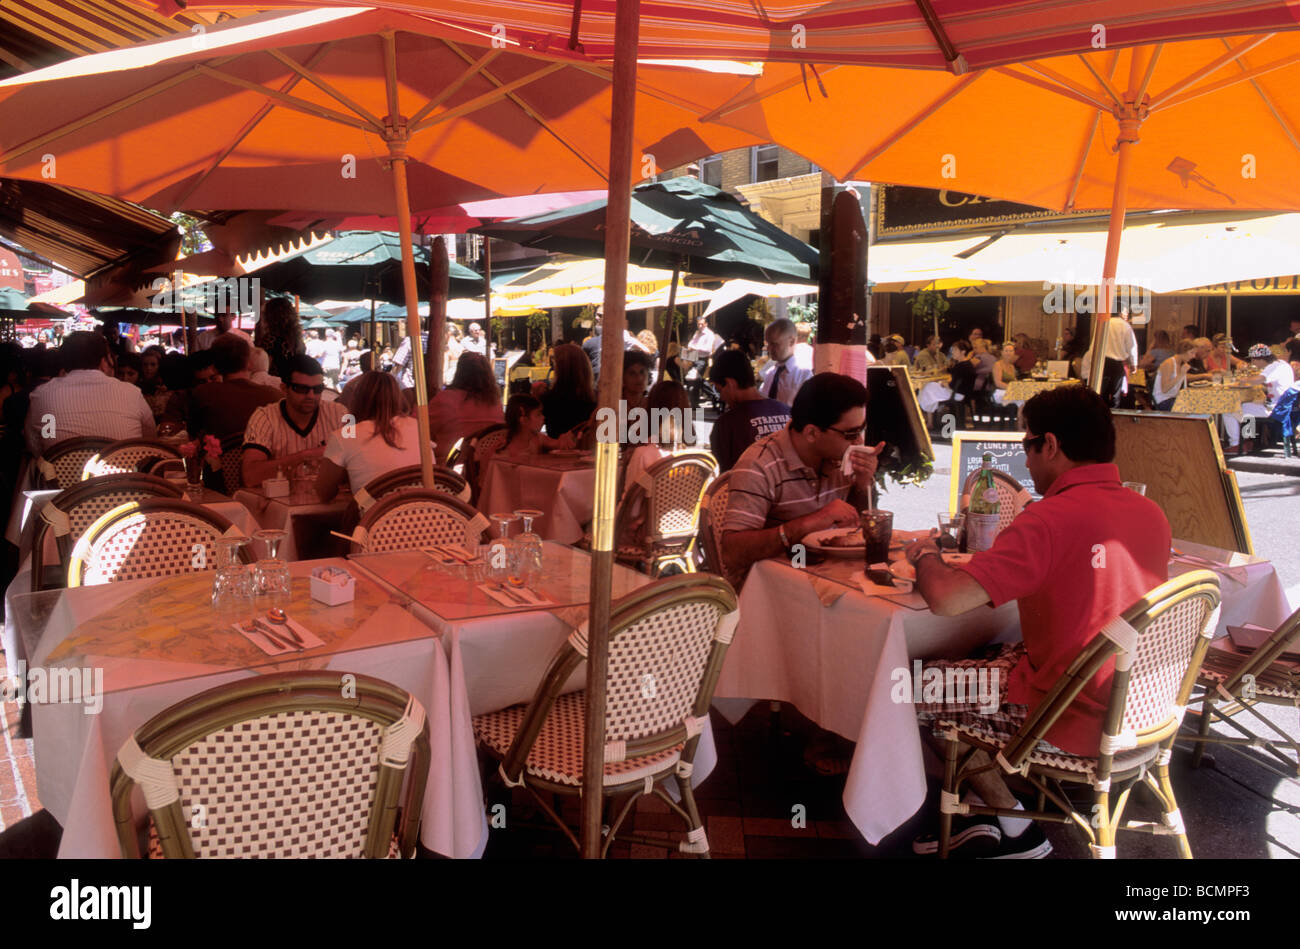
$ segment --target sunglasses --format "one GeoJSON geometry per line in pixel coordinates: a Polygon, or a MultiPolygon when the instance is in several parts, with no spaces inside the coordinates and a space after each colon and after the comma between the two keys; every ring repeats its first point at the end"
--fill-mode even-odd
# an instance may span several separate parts
{"type": "Polygon", "coordinates": [[[849,441],[853,441],[864,435],[866,425],[855,428],[846,430],[834,427],[829,427],[823,430],[837,433],[849,441]]]}
{"type": "Polygon", "coordinates": [[[1022,442],[1022,447],[1027,453],[1033,445],[1045,443],[1045,436],[1027,436],[1022,442]]]}
{"type": "Polygon", "coordinates": [[[323,383],[312,386],[295,383],[288,383],[289,389],[298,395],[314,394],[321,395],[326,387],[323,383]]]}

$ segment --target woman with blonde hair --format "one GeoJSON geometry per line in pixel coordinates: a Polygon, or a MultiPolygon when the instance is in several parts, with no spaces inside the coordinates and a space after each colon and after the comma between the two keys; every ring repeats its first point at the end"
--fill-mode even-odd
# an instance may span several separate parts
{"type": "Polygon", "coordinates": [[[397,469],[421,463],[417,420],[405,413],[401,389],[396,379],[390,375],[374,370],[362,374],[354,384],[352,409],[357,421],[334,432],[328,437],[316,484],[316,492],[321,501],[329,501],[335,497],[345,476],[354,494],[373,478],[397,469]]]}

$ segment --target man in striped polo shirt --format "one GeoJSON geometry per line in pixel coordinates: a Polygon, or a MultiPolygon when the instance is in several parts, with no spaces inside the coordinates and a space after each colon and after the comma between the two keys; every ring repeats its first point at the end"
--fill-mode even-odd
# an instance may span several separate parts
{"type": "Polygon", "coordinates": [[[877,454],[852,453],[852,476],[843,474],[842,460],[848,446],[861,443],[865,432],[868,392],[862,384],[849,376],[824,372],[805,381],[795,397],[789,427],[758,440],[743,453],[732,470],[721,545],[729,579],[738,584],[753,563],[767,557],[784,556],[810,532],[840,526],[856,526],[859,521],[859,509],[867,505],[877,466],[877,454]]]}
{"type": "Polygon", "coordinates": [[[309,356],[301,355],[292,358],[288,365],[289,371],[284,381],[285,399],[259,408],[250,416],[244,435],[242,466],[243,483],[250,487],[260,486],[264,480],[275,476],[277,469],[283,468],[287,474],[292,467],[306,460],[323,458],[325,441],[330,434],[341,428],[346,408],[339,403],[322,401],[324,374],[321,365],[309,356]]]}

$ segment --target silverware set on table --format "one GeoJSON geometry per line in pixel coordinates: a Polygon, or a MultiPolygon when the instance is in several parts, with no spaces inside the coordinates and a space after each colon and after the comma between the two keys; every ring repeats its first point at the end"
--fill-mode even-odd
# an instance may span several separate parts
{"type": "Polygon", "coordinates": [[[300,652],[306,649],[305,643],[289,624],[287,614],[282,610],[274,608],[267,612],[267,617],[275,628],[255,617],[240,626],[247,633],[255,632],[276,649],[287,649],[300,652]]]}

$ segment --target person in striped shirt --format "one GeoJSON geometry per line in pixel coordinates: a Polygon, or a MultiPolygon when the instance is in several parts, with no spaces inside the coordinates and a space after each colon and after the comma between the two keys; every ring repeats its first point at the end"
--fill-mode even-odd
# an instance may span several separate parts
{"type": "Polygon", "coordinates": [[[244,435],[242,470],[243,483],[249,487],[259,486],[267,479],[275,476],[278,469],[288,470],[304,461],[323,458],[327,437],[342,426],[346,408],[339,403],[322,401],[324,374],[321,365],[309,356],[299,355],[288,361],[289,374],[284,381],[285,398],[255,410],[250,417],[244,435]]]}
{"type": "Polygon", "coordinates": [[[795,397],[789,427],[758,440],[743,453],[732,470],[721,544],[729,578],[739,581],[755,561],[786,554],[810,532],[840,526],[857,526],[860,509],[867,505],[883,443],[876,445],[875,453],[855,452],[851,455],[852,475],[844,475],[841,463],[848,446],[863,443],[868,395],[866,388],[850,376],[822,372],[804,383],[795,397]]]}

